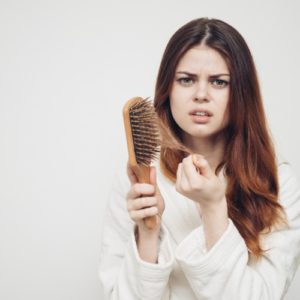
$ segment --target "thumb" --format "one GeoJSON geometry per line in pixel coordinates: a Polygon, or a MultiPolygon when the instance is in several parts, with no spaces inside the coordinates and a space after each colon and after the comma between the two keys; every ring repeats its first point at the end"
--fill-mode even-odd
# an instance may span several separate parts
{"type": "Polygon", "coordinates": [[[193,154],[193,162],[196,167],[198,167],[199,170],[201,175],[207,178],[211,178],[214,175],[213,172],[210,167],[207,161],[208,160],[205,160],[203,156],[195,154],[193,154]]]}
{"type": "Polygon", "coordinates": [[[154,185],[155,189],[155,194],[160,194],[160,191],[157,184],[157,177],[156,168],[155,166],[151,166],[150,169],[150,184],[153,185],[154,185]]]}

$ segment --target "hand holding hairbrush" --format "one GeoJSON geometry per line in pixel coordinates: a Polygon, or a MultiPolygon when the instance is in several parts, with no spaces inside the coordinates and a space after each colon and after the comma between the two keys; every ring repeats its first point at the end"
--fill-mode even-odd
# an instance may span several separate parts
{"type": "MultiPolygon", "coordinates": [[[[145,183],[150,184],[150,169],[151,161],[157,158],[157,153],[160,151],[156,148],[159,146],[159,133],[156,121],[156,114],[151,101],[147,101],[148,98],[144,99],[139,97],[136,97],[129,100],[125,105],[123,109],[123,115],[126,135],[130,165],[138,179],[139,183],[145,183]]],[[[156,225],[156,215],[144,218],[146,228],[153,229],[156,225]]]]}

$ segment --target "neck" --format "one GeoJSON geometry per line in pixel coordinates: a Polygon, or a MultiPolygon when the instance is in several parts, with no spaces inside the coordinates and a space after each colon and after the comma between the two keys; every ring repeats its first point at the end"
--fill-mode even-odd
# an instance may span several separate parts
{"type": "Polygon", "coordinates": [[[225,137],[223,133],[220,133],[216,135],[207,137],[194,137],[183,131],[181,133],[181,137],[183,144],[189,148],[189,149],[195,153],[203,156],[207,161],[209,165],[214,173],[219,163],[223,160],[225,141],[225,137]]]}

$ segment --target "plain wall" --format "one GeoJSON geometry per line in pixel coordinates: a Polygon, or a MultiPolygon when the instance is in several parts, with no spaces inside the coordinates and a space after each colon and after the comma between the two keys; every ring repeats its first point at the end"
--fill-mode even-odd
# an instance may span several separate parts
{"type": "MultiPolygon", "coordinates": [[[[190,20],[201,17],[218,18],[232,25],[243,35],[251,50],[258,70],[268,120],[282,154],[291,164],[295,171],[300,175],[300,141],[299,137],[300,81],[300,1],[257,0],[253,1],[228,0],[200,1],[134,1],[50,0],[46,1],[26,0],[7,1],[1,0],[0,6],[0,300],[65,300],[102,299],[98,270],[100,255],[101,227],[108,194],[116,169],[125,168],[127,150],[122,115],[122,109],[125,102],[134,96],[149,97],[153,98],[156,75],[165,46],[173,33],[190,20]]],[[[300,274],[298,270],[285,300],[299,300],[300,288],[300,274]]]]}

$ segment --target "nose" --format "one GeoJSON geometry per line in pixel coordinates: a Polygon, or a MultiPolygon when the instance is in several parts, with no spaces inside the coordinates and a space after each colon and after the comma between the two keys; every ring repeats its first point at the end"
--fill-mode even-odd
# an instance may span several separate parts
{"type": "Polygon", "coordinates": [[[210,100],[210,98],[207,83],[203,82],[199,82],[196,87],[196,88],[195,92],[193,101],[205,102],[203,101],[209,102],[210,100]]]}

